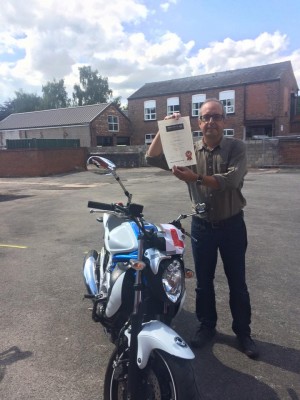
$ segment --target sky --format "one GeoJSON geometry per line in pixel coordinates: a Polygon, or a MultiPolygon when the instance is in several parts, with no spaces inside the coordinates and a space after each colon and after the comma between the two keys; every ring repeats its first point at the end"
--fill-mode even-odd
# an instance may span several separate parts
{"type": "Polygon", "coordinates": [[[123,105],[127,104],[127,98],[146,83],[268,64],[290,60],[300,89],[300,32],[299,28],[300,0],[250,0],[86,0],[2,0],[0,12],[0,104],[15,98],[15,92],[21,89],[25,92],[42,95],[42,85],[63,79],[70,98],[74,85],[79,83],[79,67],[90,66],[104,78],[108,78],[109,87],[113,92],[113,97],[121,96],[123,105]]]}

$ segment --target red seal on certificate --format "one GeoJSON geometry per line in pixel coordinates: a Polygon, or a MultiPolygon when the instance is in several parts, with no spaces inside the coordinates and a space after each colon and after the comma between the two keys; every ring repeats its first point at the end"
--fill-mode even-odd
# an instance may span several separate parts
{"type": "Polygon", "coordinates": [[[192,151],[189,150],[185,152],[186,160],[188,161],[192,160],[192,151]]]}

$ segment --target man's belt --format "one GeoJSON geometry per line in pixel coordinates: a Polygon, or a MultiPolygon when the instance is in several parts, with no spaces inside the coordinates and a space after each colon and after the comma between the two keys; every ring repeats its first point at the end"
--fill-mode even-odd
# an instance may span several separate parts
{"type": "Polygon", "coordinates": [[[237,214],[236,214],[233,216],[223,220],[217,221],[207,221],[209,220],[199,218],[199,221],[201,221],[201,223],[207,227],[213,228],[214,229],[218,229],[223,228],[229,225],[235,221],[236,220],[240,219],[244,214],[243,210],[242,210],[237,214]]]}

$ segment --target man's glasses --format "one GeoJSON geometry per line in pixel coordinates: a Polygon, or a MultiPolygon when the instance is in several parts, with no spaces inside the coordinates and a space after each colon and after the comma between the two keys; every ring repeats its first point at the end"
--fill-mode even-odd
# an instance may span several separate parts
{"type": "Polygon", "coordinates": [[[206,114],[199,117],[199,119],[203,122],[208,122],[212,119],[215,122],[219,122],[224,119],[224,116],[220,114],[216,114],[210,115],[211,114],[206,114]]]}

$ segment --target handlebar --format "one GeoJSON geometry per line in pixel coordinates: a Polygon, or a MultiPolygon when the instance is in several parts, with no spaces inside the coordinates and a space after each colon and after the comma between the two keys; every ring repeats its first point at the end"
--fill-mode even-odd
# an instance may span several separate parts
{"type": "Polygon", "coordinates": [[[93,208],[106,211],[115,211],[115,207],[114,204],[103,203],[91,201],[88,201],[88,206],[89,208],[93,208]]]}
{"type": "Polygon", "coordinates": [[[128,216],[135,217],[142,217],[143,206],[138,204],[132,203],[129,204],[125,206],[121,204],[113,204],[103,203],[92,201],[88,201],[88,207],[98,209],[104,211],[113,211],[121,213],[123,213],[128,216]]]}

